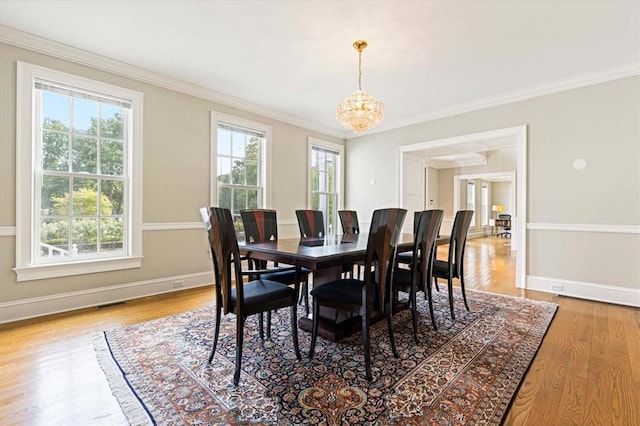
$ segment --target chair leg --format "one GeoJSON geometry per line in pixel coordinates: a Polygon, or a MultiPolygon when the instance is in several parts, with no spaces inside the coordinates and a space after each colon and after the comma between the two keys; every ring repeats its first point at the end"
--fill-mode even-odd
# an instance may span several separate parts
{"type": "Polygon", "coordinates": [[[267,339],[271,339],[271,311],[267,311],[267,339]]]}
{"type": "Polygon", "coordinates": [[[318,302],[314,299],[313,306],[313,318],[311,338],[309,353],[308,355],[309,359],[313,358],[318,330],[319,320],[319,306],[318,302]]]}
{"type": "Polygon", "coordinates": [[[451,276],[449,276],[448,281],[448,286],[449,300],[451,315],[452,320],[455,320],[454,306],[453,291],[452,280],[451,276]]]}
{"type": "Polygon", "coordinates": [[[467,301],[465,289],[464,279],[463,274],[461,274],[460,281],[464,304],[466,308],[467,311],[470,311],[467,301]]]}
{"type": "Polygon", "coordinates": [[[364,352],[365,364],[366,376],[367,380],[372,381],[371,364],[370,342],[369,329],[369,320],[370,315],[369,310],[365,307],[365,311],[362,317],[362,329],[364,344],[364,352]]]}
{"type": "Polygon", "coordinates": [[[436,290],[437,291],[439,292],[440,290],[439,289],[437,277],[434,277],[434,283],[436,290]]]}
{"type": "Polygon", "coordinates": [[[263,313],[260,313],[259,316],[259,336],[262,342],[263,340],[264,342],[264,318],[263,313]]]}
{"type": "Polygon", "coordinates": [[[413,288],[410,295],[411,301],[410,299],[412,314],[413,328],[414,340],[416,344],[419,344],[418,336],[418,332],[417,309],[417,297],[416,293],[417,293],[415,288],[413,288]]]}
{"type": "Polygon", "coordinates": [[[432,292],[430,280],[425,281],[425,295],[427,296],[428,300],[430,315],[432,324],[435,330],[437,331],[437,327],[435,319],[433,307],[432,292]]]}
{"type": "MultiPolygon", "coordinates": [[[[392,304],[390,300],[387,307],[387,320],[388,330],[390,341],[391,347],[395,358],[400,358],[396,347],[393,327],[392,320],[393,311],[392,310],[392,304]]],[[[415,333],[415,328],[414,331],[415,333]]]]}
{"type": "Polygon", "coordinates": [[[292,334],[295,353],[298,360],[302,358],[299,350],[298,337],[297,328],[298,330],[297,321],[297,307],[295,303],[291,307],[291,318],[292,334]]]}
{"type": "Polygon", "coordinates": [[[212,350],[210,354],[208,362],[211,363],[214,357],[216,349],[219,336],[220,325],[221,319],[221,298],[218,298],[216,305],[216,321],[214,334],[214,338],[212,350]]]}
{"type": "Polygon", "coordinates": [[[244,319],[242,315],[237,315],[236,344],[236,355],[235,370],[233,382],[235,386],[237,386],[240,378],[242,357],[243,339],[244,319]]]}

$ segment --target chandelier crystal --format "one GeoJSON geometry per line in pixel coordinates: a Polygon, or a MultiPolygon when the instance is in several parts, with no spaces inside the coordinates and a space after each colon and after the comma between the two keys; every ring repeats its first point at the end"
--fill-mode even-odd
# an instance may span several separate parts
{"type": "Polygon", "coordinates": [[[358,71],[359,75],[358,80],[358,91],[354,92],[337,106],[336,111],[336,117],[338,122],[358,135],[362,134],[375,126],[382,121],[384,114],[384,105],[366,92],[362,90],[361,83],[361,60],[362,52],[367,46],[366,41],[358,40],[353,43],[353,47],[358,51],[358,71]]]}

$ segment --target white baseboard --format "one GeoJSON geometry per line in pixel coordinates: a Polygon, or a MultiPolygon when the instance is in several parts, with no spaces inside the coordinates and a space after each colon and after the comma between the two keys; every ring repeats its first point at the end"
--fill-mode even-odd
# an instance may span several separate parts
{"type": "Polygon", "coordinates": [[[527,276],[527,289],[567,296],[603,302],[636,307],[640,307],[640,289],[627,288],[600,284],[566,280],[562,279],[536,276],[527,276]]]}
{"type": "Polygon", "coordinates": [[[110,286],[26,299],[13,302],[0,303],[0,324],[20,320],[91,307],[124,301],[133,299],[208,285],[212,283],[213,277],[213,272],[198,273],[176,276],[110,286]]]}

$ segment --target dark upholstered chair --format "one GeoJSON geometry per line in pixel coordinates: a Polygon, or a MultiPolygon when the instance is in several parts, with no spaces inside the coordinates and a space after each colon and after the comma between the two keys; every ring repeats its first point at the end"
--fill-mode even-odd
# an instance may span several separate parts
{"type": "Polygon", "coordinates": [[[456,213],[454,221],[449,243],[448,257],[446,261],[434,259],[433,270],[434,283],[437,285],[437,278],[447,279],[449,300],[452,319],[455,319],[452,283],[453,279],[459,279],[461,287],[464,303],[467,310],[469,310],[465,292],[464,277],[464,253],[467,237],[467,235],[474,212],[471,210],[461,210],[456,213]]]}
{"type": "Polygon", "coordinates": [[[426,210],[418,213],[416,220],[417,225],[414,232],[414,242],[411,254],[412,258],[409,264],[409,269],[397,268],[394,275],[393,287],[394,303],[397,299],[397,293],[400,291],[408,293],[411,307],[415,341],[418,345],[417,302],[416,297],[417,291],[423,291],[428,301],[431,320],[433,327],[437,330],[433,309],[431,284],[434,250],[437,237],[443,216],[443,210],[426,210]]]}
{"type": "MultiPolygon", "coordinates": [[[[240,211],[241,216],[245,232],[245,237],[247,244],[271,241],[277,241],[278,237],[276,210],[260,209],[246,209],[240,211]]],[[[300,302],[304,301],[307,315],[309,313],[308,292],[308,279],[310,271],[304,268],[297,271],[287,268],[285,269],[277,268],[272,272],[263,274],[260,278],[279,282],[289,285],[294,285],[297,278],[302,284],[300,296],[300,302]]],[[[267,269],[267,262],[251,259],[252,263],[256,269],[267,269]]],[[[270,332],[270,327],[267,327],[268,333],[270,332]]]]}
{"type": "Polygon", "coordinates": [[[213,346],[209,359],[209,364],[213,360],[219,336],[222,309],[225,315],[231,313],[236,314],[236,351],[235,372],[233,380],[234,385],[238,384],[241,370],[244,322],[250,315],[260,314],[260,336],[264,338],[262,333],[263,313],[276,309],[290,307],[291,323],[291,330],[295,352],[298,359],[301,359],[298,343],[297,328],[297,302],[299,287],[298,280],[293,288],[278,282],[262,279],[257,279],[244,283],[244,276],[260,276],[262,270],[243,271],[233,220],[230,210],[216,207],[202,207],[200,212],[209,240],[215,277],[216,321],[213,346]]]}
{"type": "Polygon", "coordinates": [[[498,236],[502,236],[505,238],[511,238],[511,225],[510,227],[511,221],[511,215],[509,214],[499,214],[497,219],[504,220],[508,220],[509,226],[502,226],[502,232],[496,235],[498,236]]]}
{"type": "Polygon", "coordinates": [[[357,212],[353,210],[339,210],[338,212],[344,234],[359,234],[360,232],[359,223],[358,219],[357,212]]]}
{"type": "MultiPolygon", "coordinates": [[[[374,210],[369,233],[365,261],[364,280],[345,278],[317,286],[311,292],[313,299],[313,320],[312,335],[309,358],[313,358],[318,331],[320,306],[327,306],[355,313],[362,317],[362,329],[364,344],[364,351],[366,378],[372,381],[370,345],[370,333],[371,317],[374,312],[383,313],[391,308],[391,298],[389,293],[395,262],[397,244],[406,212],[405,209],[390,209],[374,210]]],[[[391,317],[387,316],[390,341],[395,357],[399,356],[396,349],[391,321],[391,317]]]]}
{"type": "Polygon", "coordinates": [[[325,235],[324,220],[322,211],[316,210],[296,210],[296,214],[301,238],[323,238],[325,235]]]}

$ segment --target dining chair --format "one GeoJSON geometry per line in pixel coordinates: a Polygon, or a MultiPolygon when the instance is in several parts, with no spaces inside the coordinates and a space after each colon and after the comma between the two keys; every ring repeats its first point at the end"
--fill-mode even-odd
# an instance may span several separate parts
{"type": "MultiPolygon", "coordinates": [[[[247,244],[258,243],[278,240],[277,215],[275,210],[265,209],[242,209],[240,213],[242,220],[245,233],[245,239],[247,244]]],[[[309,314],[308,289],[308,279],[310,271],[305,268],[301,268],[298,272],[289,268],[278,268],[279,265],[275,262],[273,271],[261,275],[262,279],[274,281],[289,285],[294,285],[297,278],[302,284],[298,303],[304,302],[307,315],[309,314]]],[[[267,269],[267,262],[255,259],[251,259],[251,263],[258,269],[267,269]]],[[[268,315],[268,322],[267,329],[268,337],[270,337],[270,315],[268,315]]]]}
{"type": "MultiPolygon", "coordinates": [[[[353,210],[339,210],[338,213],[343,231],[343,235],[352,235],[359,234],[360,230],[357,212],[353,210]]],[[[355,265],[357,277],[359,278],[361,273],[361,268],[364,264],[363,260],[351,265],[345,265],[343,272],[347,273],[351,277],[353,278],[353,270],[355,265]]]]}
{"type": "Polygon", "coordinates": [[[403,292],[409,294],[409,301],[412,312],[413,330],[415,343],[418,344],[417,297],[417,291],[423,291],[428,302],[432,326],[437,330],[433,308],[431,286],[432,271],[436,240],[443,216],[443,210],[425,210],[427,211],[416,212],[414,224],[414,239],[409,268],[397,268],[394,273],[393,288],[393,304],[398,300],[398,292],[403,292]]]}
{"type": "Polygon", "coordinates": [[[455,319],[452,280],[459,279],[464,302],[466,309],[469,310],[465,292],[464,273],[464,254],[468,231],[470,226],[474,211],[470,210],[461,210],[456,213],[450,237],[447,261],[435,259],[433,265],[433,275],[436,286],[438,278],[447,279],[449,302],[452,320],[455,319]]]}
{"type": "MultiPolygon", "coordinates": [[[[214,357],[219,336],[222,309],[224,314],[233,313],[236,317],[236,349],[235,370],[233,382],[236,386],[240,379],[244,333],[244,323],[250,315],[260,314],[260,338],[264,338],[262,331],[263,313],[276,309],[290,307],[291,325],[291,330],[296,358],[301,359],[298,343],[297,326],[297,303],[299,287],[298,279],[293,288],[281,283],[260,278],[244,282],[244,276],[256,277],[267,271],[257,270],[243,271],[233,219],[229,209],[214,207],[202,207],[199,212],[208,235],[215,279],[216,319],[213,346],[208,360],[210,364],[214,357]]],[[[293,266],[291,270],[297,270],[293,266]]]]}
{"type": "MultiPolygon", "coordinates": [[[[309,358],[313,358],[318,332],[320,306],[330,307],[355,313],[361,316],[362,332],[364,343],[364,351],[366,378],[372,381],[370,343],[370,326],[373,313],[378,312],[382,314],[387,310],[391,310],[391,299],[389,291],[395,266],[395,259],[398,240],[406,213],[405,209],[390,208],[375,210],[373,214],[367,242],[365,259],[364,280],[349,278],[344,278],[317,286],[311,292],[313,299],[313,319],[311,343],[309,353],[309,358]]],[[[399,357],[395,344],[390,316],[386,316],[390,341],[394,357],[399,357]]]]}
{"type": "Polygon", "coordinates": [[[325,236],[324,220],[322,211],[316,210],[296,210],[296,215],[299,227],[301,238],[321,238],[325,236]]]}

